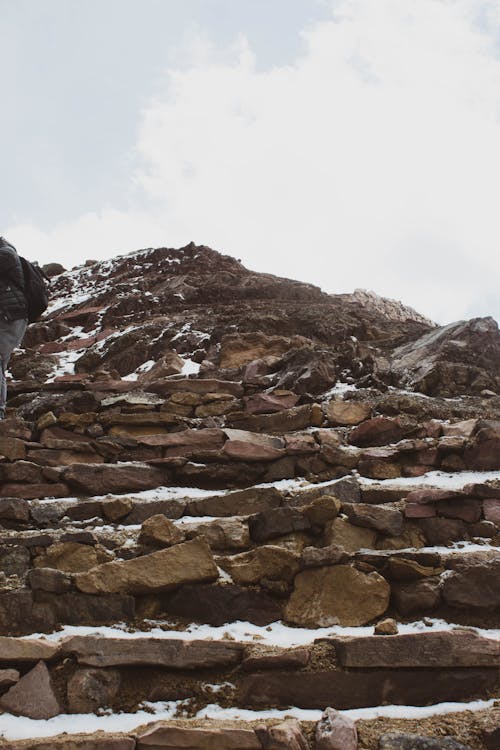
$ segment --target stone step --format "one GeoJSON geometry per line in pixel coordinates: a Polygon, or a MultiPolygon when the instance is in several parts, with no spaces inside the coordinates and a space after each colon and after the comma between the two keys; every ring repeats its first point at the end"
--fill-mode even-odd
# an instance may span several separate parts
{"type": "Polygon", "coordinates": [[[227,640],[187,640],[155,637],[113,638],[101,635],[71,636],[55,642],[37,640],[0,638],[0,663],[3,671],[10,671],[13,684],[2,687],[0,709],[33,719],[47,719],[62,713],[91,713],[103,708],[130,711],[145,701],[184,701],[188,712],[217,701],[221,706],[253,709],[284,708],[289,705],[304,709],[356,709],[384,703],[418,705],[448,701],[466,701],[489,698],[500,690],[500,642],[465,630],[385,636],[322,638],[308,645],[291,649],[227,640]]]}

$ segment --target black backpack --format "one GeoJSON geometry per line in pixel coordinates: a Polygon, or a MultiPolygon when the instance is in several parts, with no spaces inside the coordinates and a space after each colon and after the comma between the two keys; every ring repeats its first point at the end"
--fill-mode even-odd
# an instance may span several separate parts
{"type": "Polygon", "coordinates": [[[25,288],[24,291],[26,299],[29,323],[36,322],[48,306],[49,301],[48,278],[37,264],[32,263],[19,255],[23,271],[25,288]]]}

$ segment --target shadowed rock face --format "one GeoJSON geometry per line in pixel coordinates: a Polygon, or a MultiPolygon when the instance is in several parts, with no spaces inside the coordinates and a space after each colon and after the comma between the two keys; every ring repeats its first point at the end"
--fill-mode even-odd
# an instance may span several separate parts
{"type": "MultiPolygon", "coordinates": [[[[403,386],[432,395],[450,396],[499,388],[500,336],[496,323],[490,317],[439,327],[403,304],[357,289],[353,294],[329,295],[312,285],[247,270],[238,260],[194,243],[178,250],[163,248],[140,251],[108,261],[94,262],[77,270],[53,277],[52,292],[55,297],[66,297],[67,303],[29,329],[25,343],[30,351],[12,358],[11,369],[16,379],[44,379],[54,366],[54,353],[72,347],[86,349],[76,357],[75,372],[92,374],[103,367],[124,377],[147,363],[168,361],[168,375],[181,371],[180,355],[200,364],[202,377],[220,374],[226,379],[240,379],[246,370],[249,377],[280,388],[292,388],[298,394],[323,394],[338,379],[351,378],[354,383],[403,386]],[[83,328],[78,340],[71,340],[71,330],[75,324],[83,328]],[[69,343],[60,339],[69,334],[69,343]]],[[[147,370],[142,374],[145,382],[152,379],[147,370]]]]}

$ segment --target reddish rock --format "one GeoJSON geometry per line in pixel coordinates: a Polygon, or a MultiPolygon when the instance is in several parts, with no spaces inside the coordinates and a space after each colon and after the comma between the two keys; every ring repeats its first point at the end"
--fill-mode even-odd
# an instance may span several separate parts
{"type": "Polygon", "coordinates": [[[472,631],[453,631],[412,633],[399,635],[380,636],[376,638],[363,636],[343,639],[331,639],[335,646],[337,658],[344,668],[391,668],[395,669],[408,667],[421,668],[474,667],[500,666],[500,651],[497,641],[480,636],[472,631]]]}
{"type": "Polygon", "coordinates": [[[496,421],[481,420],[478,424],[478,430],[475,435],[473,445],[466,449],[464,457],[468,468],[483,471],[500,469],[500,420],[496,421]]]}
{"type": "Polygon", "coordinates": [[[113,638],[94,636],[74,636],[64,640],[62,646],[65,653],[75,655],[79,663],[94,667],[137,666],[159,666],[171,669],[202,669],[236,665],[241,661],[244,645],[230,641],[192,640],[184,641],[176,639],[158,638],[113,638]]]}
{"type": "Polygon", "coordinates": [[[26,456],[25,442],[23,440],[13,437],[0,435],[0,454],[6,457],[7,459],[12,461],[17,460],[24,460],[26,456]]]}
{"type": "Polygon", "coordinates": [[[20,674],[17,670],[13,669],[0,669],[0,690],[3,692],[14,685],[18,682],[20,678],[20,674]]]}
{"type": "Polygon", "coordinates": [[[263,725],[255,727],[255,733],[261,743],[263,750],[309,750],[309,745],[302,731],[300,723],[294,719],[288,719],[288,720],[270,727],[263,725]]]}
{"type": "Polygon", "coordinates": [[[423,504],[411,502],[406,501],[404,512],[405,517],[410,518],[428,518],[433,517],[437,515],[437,510],[435,505],[429,504],[423,504]]]}
{"type": "Polygon", "coordinates": [[[148,391],[162,395],[167,395],[179,392],[188,392],[201,394],[214,393],[228,393],[237,398],[244,396],[244,387],[238,382],[204,378],[205,379],[191,379],[163,380],[148,385],[148,391]]]}
{"type": "Polygon", "coordinates": [[[24,499],[55,498],[61,498],[69,496],[69,491],[67,486],[62,483],[53,483],[29,484],[21,483],[19,484],[13,483],[11,484],[4,484],[0,489],[0,495],[4,497],[15,497],[24,499]]]}
{"type": "Polygon", "coordinates": [[[290,391],[283,391],[277,389],[269,393],[257,393],[249,397],[245,397],[245,410],[251,414],[269,414],[278,412],[295,407],[300,396],[290,391]]]}
{"type": "Polygon", "coordinates": [[[480,520],[482,511],[482,505],[480,500],[464,498],[458,498],[456,499],[438,501],[437,506],[438,514],[447,518],[459,519],[469,523],[475,523],[480,520]]]}
{"type": "Polygon", "coordinates": [[[178,748],[185,748],[189,750],[262,750],[262,746],[254,731],[250,729],[212,728],[191,728],[167,725],[160,722],[137,734],[137,750],[157,750],[161,748],[168,750],[174,750],[178,748]]]}
{"type": "Polygon", "coordinates": [[[351,431],[349,435],[348,442],[353,445],[360,447],[381,446],[397,442],[404,437],[405,431],[398,419],[393,419],[386,417],[379,416],[367,420],[351,431]]]}
{"type": "Polygon", "coordinates": [[[428,488],[423,488],[425,489],[411,491],[406,496],[406,502],[410,503],[429,504],[444,500],[450,500],[461,497],[461,493],[453,490],[448,490],[428,488]]]}
{"type": "Polygon", "coordinates": [[[140,464],[125,464],[119,465],[103,464],[99,465],[89,464],[81,464],[77,466],[70,466],[63,472],[64,479],[72,489],[88,495],[101,495],[109,493],[118,493],[137,492],[150,489],[154,489],[168,483],[168,473],[160,469],[140,464]]]}
{"type": "Polygon", "coordinates": [[[302,669],[308,665],[310,658],[310,648],[283,649],[278,653],[267,653],[259,650],[255,653],[252,652],[252,647],[248,647],[246,655],[242,663],[242,668],[246,671],[256,671],[278,669],[302,669]]]}
{"type": "Polygon", "coordinates": [[[0,700],[0,706],[7,712],[33,719],[48,719],[59,714],[62,710],[53,688],[49,672],[44,662],[39,661],[37,665],[4,694],[0,700]]]}

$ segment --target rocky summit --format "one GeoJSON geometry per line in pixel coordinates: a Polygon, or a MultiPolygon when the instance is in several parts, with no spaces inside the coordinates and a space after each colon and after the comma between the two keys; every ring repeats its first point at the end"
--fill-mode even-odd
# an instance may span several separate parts
{"type": "Polygon", "coordinates": [[[83,750],[134,750],[186,748],[193,750],[378,750],[404,748],[487,750],[500,748],[500,331],[491,317],[439,326],[405,305],[363,290],[332,296],[311,285],[249,270],[234,258],[192,243],[182,249],[149,249],[67,270],[54,263],[44,268],[51,279],[51,305],[41,320],[29,327],[22,348],[10,359],[8,412],[0,427],[0,742],[2,750],[65,748],[83,750]]]}

